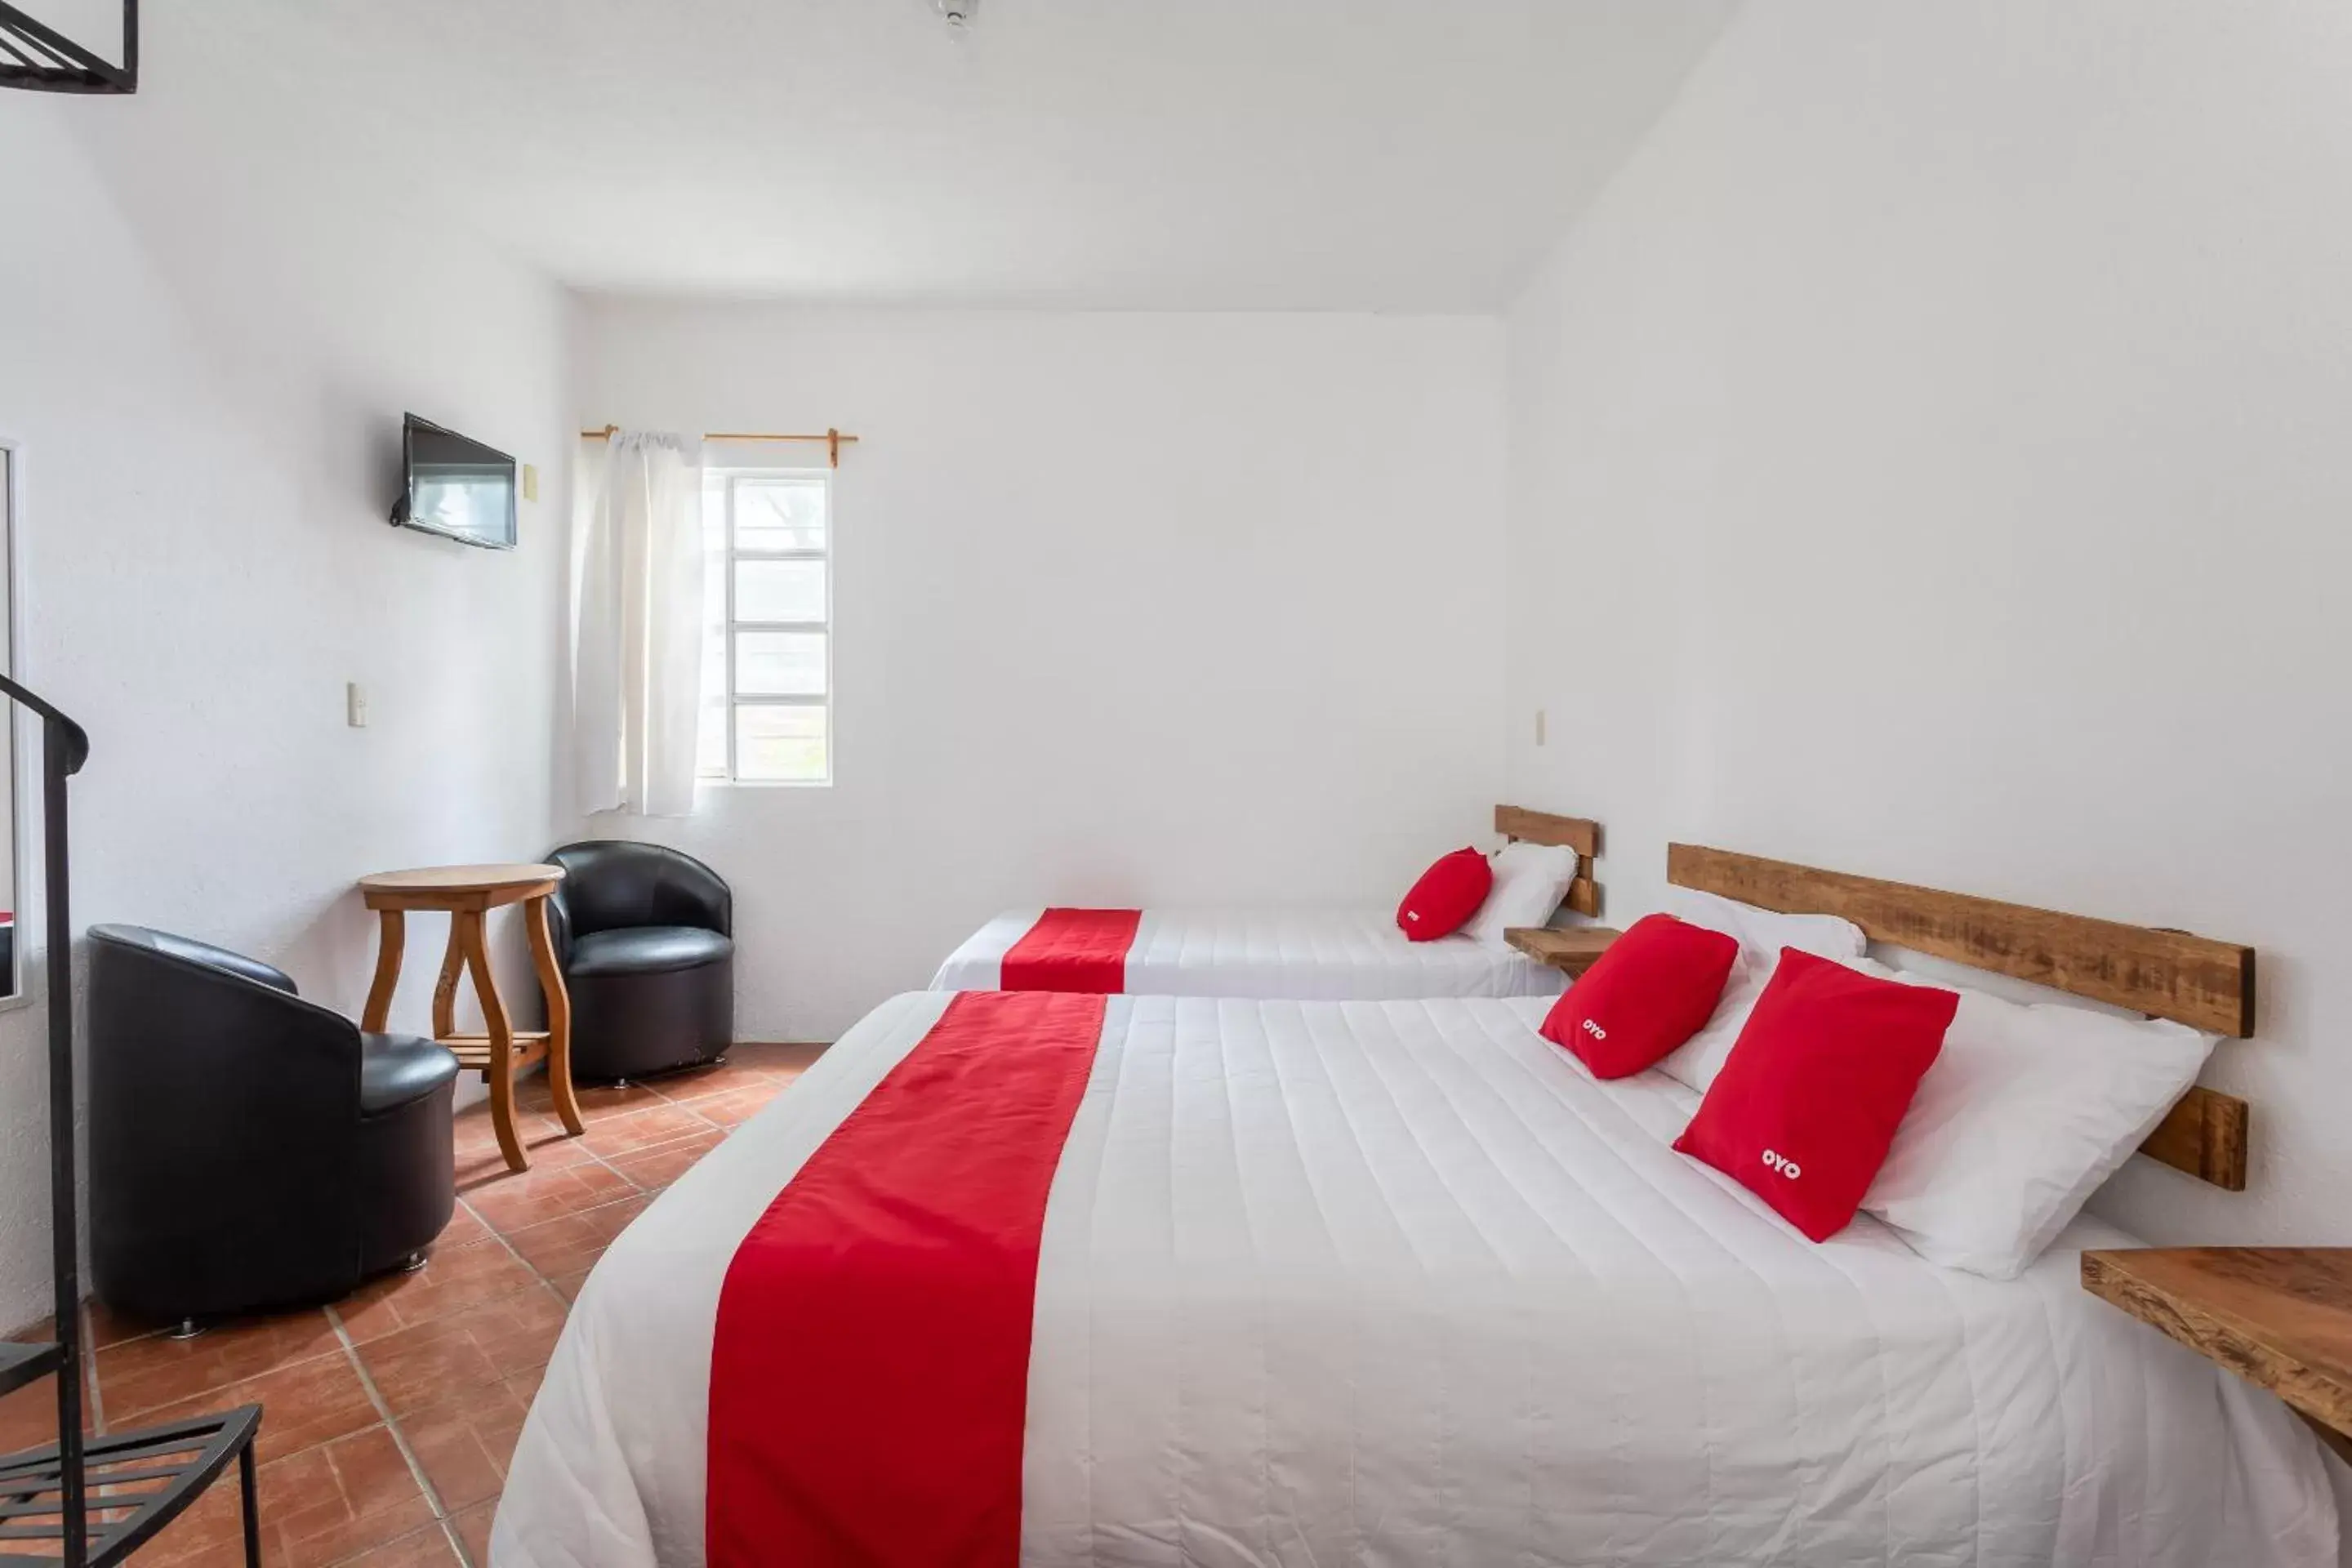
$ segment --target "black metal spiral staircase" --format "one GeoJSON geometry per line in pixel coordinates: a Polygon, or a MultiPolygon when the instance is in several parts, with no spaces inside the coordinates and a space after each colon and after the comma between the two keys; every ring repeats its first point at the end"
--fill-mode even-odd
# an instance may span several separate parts
{"type": "Polygon", "coordinates": [[[0,676],[0,691],[42,717],[49,1135],[55,1341],[39,1343],[0,1342],[0,1395],[55,1373],[59,1440],[43,1447],[0,1457],[0,1563],[38,1563],[92,1568],[121,1562],[185,1510],[236,1458],[240,1468],[246,1558],[249,1568],[260,1564],[252,1447],[262,1411],[257,1405],[137,1431],[89,1436],[83,1425],[70,928],[67,825],[68,781],[87,761],[89,742],[81,726],[12,679],[0,676]]]}
{"type": "Polygon", "coordinates": [[[0,87],[73,93],[125,94],[136,92],[139,74],[138,0],[123,0],[122,63],[116,65],[10,4],[0,3],[0,87]]]}

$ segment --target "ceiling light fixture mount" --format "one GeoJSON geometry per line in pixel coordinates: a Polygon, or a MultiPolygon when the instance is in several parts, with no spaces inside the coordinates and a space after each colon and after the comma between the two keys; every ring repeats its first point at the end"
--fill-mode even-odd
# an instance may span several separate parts
{"type": "Polygon", "coordinates": [[[950,29],[958,31],[968,29],[975,23],[980,6],[980,0],[932,0],[933,8],[950,29]]]}
{"type": "Polygon", "coordinates": [[[137,90],[139,64],[138,0],[123,0],[122,62],[119,67],[9,4],[0,3],[0,87],[41,90],[100,94],[129,94],[137,90]]]}

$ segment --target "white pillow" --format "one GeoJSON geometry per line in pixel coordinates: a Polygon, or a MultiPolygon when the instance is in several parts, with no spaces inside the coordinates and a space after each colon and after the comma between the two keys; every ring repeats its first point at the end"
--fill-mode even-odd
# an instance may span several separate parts
{"type": "Polygon", "coordinates": [[[1656,1064],[1656,1070],[1704,1096],[1723,1067],[1771,973],[1771,966],[1749,963],[1744,955],[1735,967],[1707,1023],[1693,1037],[1656,1064]]]}
{"type": "Polygon", "coordinates": [[[2116,1016],[2063,1004],[2021,1005],[1974,988],[1889,970],[1864,959],[1853,966],[1878,976],[1956,990],[1962,999],[1937,1059],[1925,1077],[1862,1207],[1888,1224],[1920,1255],[1937,1264],[2001,1279],[2014,1278],[2042,1252],[2097,1188],[2129,1157],[2194,1081],[2217,1039],[2179,1024],[2116,1016]]]}
{"type": "Polygon", "coordinates": [[[1671,885],[1666,889],[1665,911],[1679,919],[1733,937],[1740,945],[1739,959],[1706,1026],[1657,1065],[1657,1070],[1703,1095],[1710,1088],[1778,962],[1780,950],[1787,946],[1842,963],[1853,963],[1863,957],[1868,941],[1860,928],[1839,917],[1823,914],[1783,914],[1702,891],[1671,885]]]}
{"type": "Polygon", "coordinates": [[[1546,926],[1559,907],[1576,873],[1580,858],[1573,848],[1514,841],[1490,858],[1495,879],[1489,893],[1464,928],[1465,933],[1489,945],[1501,945],[1505,928],[1546,926]]]}
{"type": "Polygon", "coordinates": [[[1780,948],[1790,947],[1841,963],[1863,957],[1868,941],[1860,928],[1840,917],[1824,914],[1787,914],[1768,910],[1703,891],[1670,885],[1666,889],[1665,910],[1680,920],[1735,937],[1741,944],[1743,966],[1768,975],[1777,963],[1780,948]]]}

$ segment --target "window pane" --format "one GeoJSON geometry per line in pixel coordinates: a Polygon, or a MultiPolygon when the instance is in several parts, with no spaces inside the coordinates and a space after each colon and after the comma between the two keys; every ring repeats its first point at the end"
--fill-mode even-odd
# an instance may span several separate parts
{"type": "Polygon", "coordinates": [[[738,479],[735,488],[736,549],[748,552],[824,549],[826,544],[826,486],[822,479],[738,479]]]}
{"type": "Polygon", "coordinates": [[[723,479],[713,476],[706,478],[703,497],[704,561],[700,685],[701,715],[698,736],[698,770],[700,774],[724,777],[726,770],[727,680],[727,570],[726,486],[723,479]]]}
{"type": "Polygon", "coordinates": [[[697,770],[698,776],[723,778],[726,774],[726,726],[729,705],[722,697],[715,700],[706,700],[701,706],[698,726],[697,770]]]}
{"type": "Polygon", "coordinates": [[[701,513],[705,549],[723,554],[728,547],[727,530],[727,482],[723,475],[706,469],[701,500],[701,513]]]}
{"type": "Polygon", "coordinates": [[[715,545],[710,542],[714,536],[706,533],[706,545],[703,554],[703,616],[706,626],[723,626],[727,614],[726,599],[728,560],[721,537],[715,545]]]}
{"type": "Polygon", "coordinates": [[[823,633],[740,632],[736,634],[736,691],[743,695],[824,695],[826,690],[828,637],[823,633]]]}
{"type": "Polygon", "coordinates": [[[727,648],[726,641],[727,628],[723,620],[706,626],[702,642],[698,695],[702,702],[723,701],[728,695],[726,665],[727,648]]]}
{"type": "Polygon", "coordinates": [[[737,777],[745,781],[821,783],[828,778],[829,752],[826,709],[814,706],[742,706],[735,709],[738,754],[737,777]]]}
{"type": "Polygon", "coordinates": [[[726,561],[722,552],[716,560],[706,555],[705,595],[698,681],[702,714],[698,733],[698,759],[702,772],[725,774],[725,729],[729,692],[727,679],[726,561]]]}
{"type": "Polygon", "coordinates": [[[735,616],[740,622],[824,622],[827,618],[826,583],[827,564],[821,561],[743,561],[736,563],[735,616]]]}

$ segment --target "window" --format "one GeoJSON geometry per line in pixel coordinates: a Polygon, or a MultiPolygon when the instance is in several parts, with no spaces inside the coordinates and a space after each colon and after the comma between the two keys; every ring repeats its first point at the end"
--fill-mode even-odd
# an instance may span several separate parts
{"type": "Polygon", "coordinates": [[[703,777],[743,784],[823,784],[831,783],[831,486],[829,473],[772,469],[714,468],[705,470],[704,515],[706,573],[703,701],[698,772],[703,777]]]}

